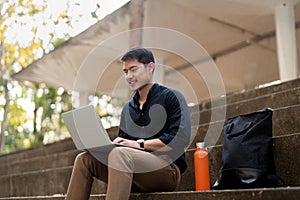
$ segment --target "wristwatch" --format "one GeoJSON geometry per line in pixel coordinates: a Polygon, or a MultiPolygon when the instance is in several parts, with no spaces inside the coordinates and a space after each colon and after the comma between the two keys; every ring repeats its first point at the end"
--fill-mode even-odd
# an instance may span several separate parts
{"type": "Polygon", "coordinates": [[[138,139],[137,142],[140,146],[140,148],[144,148],[144,144],[145,140],[143,139],[138,139]]]}

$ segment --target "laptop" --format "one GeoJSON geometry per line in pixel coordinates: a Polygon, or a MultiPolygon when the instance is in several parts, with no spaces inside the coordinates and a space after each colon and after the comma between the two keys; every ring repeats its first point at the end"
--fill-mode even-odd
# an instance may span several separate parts
{"type": "Polygon", "coordinates": [[[62,113],[62,117],[70,134],[75,145],[78,150],[86,150],[106,148],[110,148],[116,146],[123,146],[137,149],[144,150],[143,148],[134,147],[122,144],[112,142],[105,128],[104,128],[99,115],[93,105],[88,105],[66,112],[62,113]]]}

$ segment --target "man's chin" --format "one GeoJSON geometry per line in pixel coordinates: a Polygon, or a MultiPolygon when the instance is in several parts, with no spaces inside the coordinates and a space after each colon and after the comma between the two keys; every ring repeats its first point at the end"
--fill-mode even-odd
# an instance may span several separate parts
{"type": "Polygon", "coordinates": [[[147,82],[146,84],[138,85],[129,85],[129,88],[133,91],[137,91],[143,89],[146,85],[147,87],[147,82]]]}
{"type": "Polygon", "coordinates": [[[135,91],[140,90],[138,89],[143,88],[143,86],[137,85],[131,85],[129,86],[130,90],[135,91]]]}
{"type": "Polygon", "coordinates": [[[135,86],[129,85],[129,89],[133,91],[137,90],[137,87],[135,86]]]}

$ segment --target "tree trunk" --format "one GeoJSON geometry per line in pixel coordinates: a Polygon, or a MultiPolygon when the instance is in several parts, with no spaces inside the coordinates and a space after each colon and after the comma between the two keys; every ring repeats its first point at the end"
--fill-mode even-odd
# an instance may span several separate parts
{"type": "Polygon", "coordinates": [[[0,154],[2,151],[2,149],[4,145],[5,141],[5,133],[7,125],[7,121],[8,107],[10,99],[9,98],[8,89],[7,85],[8,81],[6,80],[4,76],[6,76],[2,74],[3,83],[5,99],[4,112],[3,116],[3,120],[1,124],[0,142],[0,154]]]}
{"type": "MultiPolygon", "coordinates": [[[[9,102],[10,101],[9,97],[7,83],[8,85],[7,76],[7,70],[5,66],[1,64],[3,63],[1,62],[0,70],[1,72],[2,80],[4,89],[5,103],[4,107],[3,120],[1,123],[0,141],[0,154],[2,151],[2,149],[5,142],[5,133],[7,125],[7,118],[9,102]]],[[[4,53],[4,49],[3,44],[0,44],[0,62],[2,59],[2,57],[4,53]]]]}

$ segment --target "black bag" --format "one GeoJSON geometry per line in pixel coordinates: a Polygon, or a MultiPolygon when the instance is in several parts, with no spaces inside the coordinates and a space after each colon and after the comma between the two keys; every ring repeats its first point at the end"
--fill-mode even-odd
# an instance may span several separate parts
{"type": "Polygon", "coordinates": [[[277,187],[280,179],[276,176],[272,145],[272,110],[268,109],[264,109],[256,112],[231,118],[225,121],[224,128],[224,137],[222,157],[222,164],[216,181],[212,189],[242,189],[266,187],[277,187]]]}

